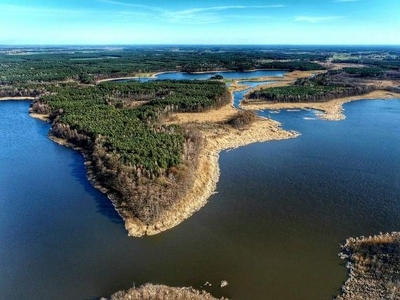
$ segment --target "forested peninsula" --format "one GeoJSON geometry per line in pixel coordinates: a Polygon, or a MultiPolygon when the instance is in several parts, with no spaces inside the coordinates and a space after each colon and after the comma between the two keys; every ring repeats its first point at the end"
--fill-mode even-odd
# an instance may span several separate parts
{"type": "Polygon", "coordinates": [[[2,97],[31,97],[35,99],[30,110],[33,116],[48,119],[52,125],[49,135],[53,140],[80,150],[84,155],[89,178],[95,187],[107,194],[124,220],[129,234],[135,236],[154,234],[175,226],[203,206],[215,188],[218,177],[218,152],[223,149],[262,140],[291,137],[294,133],[277,134],[279,125],[271,120],[261,127],[274,128],[272,136],[267,132],[261,135],[259,126],[248,134],[243,134],[256,118],[251,114],[237,114],[233,109],[223,118],[204,123],[187,122],[180,124],[165,121],[174,113],[198,113],[217,109],[231,104],[231,94],[222,80],[191,81],[109,82],[95,83],[107,78],[151,76],[151,72],[161,72],[169,70],[197,72],[232,69],[239,70],[269,67],[285,67],[289,69],[324,68],[308,60],[300,61],[294,58],[291,64],[286,61],[266,62],[262,53],[257,51],[237,50],[228,53],[217,51],[209,52],[202,49],[176,51],[172,48],[162,51],[150,49],[96,50],[95,54],[65,48],[55,49],[53,53],[38,48],[28,54],[14,50],[5,52],[1,57],[3,69],[0,92],[2,97]],[[212,139],[220,142],[209,149],[211,141],[204,141],[213,130],[212,139]]]}
{"type": "MultiPolygon", "coordinates": [[[[217,118],[212,122],[201,123],[168,121],[174,113],[196,113],[216,110],[231,103],[231,95],[224,83],[217,81],[153,81],[142,83],[133,81],[124,83],[108,82],[93,86],[80,86],[75,83],[67,83],[53,89],[50,93],[33,102],[30,112],[41,115],[46,115],[52,124],[50,135],[52,139],[82,151],[85,157],[89,178],[95,186],[107,194],[124,220],[129,234],[135,236],[154,234],[175,226],[203,206],[214,189],[218,177],[216,160],[211,166],[205,167],[205,162],[199,162],[200,153],[206,156],[215,155],[211,149],[204,153],[204,149],[214,140],[225,139],[224,146],[219,150],[263,139],[250,130],[250,136],[246,138],[245,128],[257,119],[252,112],[238,113],[231,107],[226,119],[217,118]],[[196,179],[205,176],[199,187],[195,187],[196,179]],[[214,136],[204,140],[210,130],[214,131],[214,136]],[[242,142],[235,141],[239,138],[242,142]]],[[[282,131],[281,135],[274,134],[278,139],[296,135],[282,131]]],[[[263,121],[271,127],[279,127],[272,121],[263,121]]],[[[269,138],[269,130],[262,134],[269,138]]]]}

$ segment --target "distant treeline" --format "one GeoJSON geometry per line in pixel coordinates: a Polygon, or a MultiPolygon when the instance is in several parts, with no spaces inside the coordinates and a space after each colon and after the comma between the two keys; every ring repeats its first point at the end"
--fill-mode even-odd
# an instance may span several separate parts
{"type": "Polygon", "coordinates": [[[350,58],[348,59],[336,59],[331,62],[336,63],[350,63],[355,64],[366,65],[387,70],[393,70],[400,71],[400,60],[399,58],[389,59],[380,59],[358,58],[350,58]]]}
{"type": "Polygon", "coordinates": [[[54,136],[65,139],[76,146],[82,147],[87,154],[90,168],[94,172],[96,181],[118,199],[117,207],[130,212],[144,222],[149,223],[156,219],[163,210],[170,205],[190,187],[197,161],[197,154],[202,142],[201,132],[189,127],[185,128],[175,125],[163,126],[163,119],[171,112],[196,112],[218,107],[230,103],[230,96],[224,83],[216,81],[153,81],[145,83],[132,82],[124,83],[105,83],[94,86],[83,87],[69,82],[52,88],[51,93],[34,102],[32,110],[41,113],[49,113],[53,121],[51,132],[54,136]]]}

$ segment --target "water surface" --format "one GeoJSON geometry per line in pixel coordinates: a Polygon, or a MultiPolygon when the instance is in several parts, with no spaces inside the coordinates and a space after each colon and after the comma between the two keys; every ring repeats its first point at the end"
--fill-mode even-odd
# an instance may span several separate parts
{"type": "Polygon", "coordinates": [[[29,102],[21,101],[0,102],[0,221],[0,289],[5,299],[91,299],[147,282],[160,283],[175,286],[191,286],[198,288],[207,281],[213,284],[208,290],[217,296],[224,296],[236,299],[330,299],[337,293],[346,277],[346,269],[337,256],[339,245],[348,236],[367,235],[400,229],[400,161],[399,148],[400,100],[388,101],[359,101],[345,105],[346,120],[338,122],[303,119],[314,114],[308,111],[284,112],[272,115],[283,123],[285,128],[299,130],[303,135],[296,139],[255,144],[222,153],[220,158],[221,174],[217,192],[206,206],[179,226],[157,236],[142,238],[127,238],[122,222],[105,196],[93,188],[86,179],[82,156],[78,153],[47,140],[49,125],[31,118],[27,114],[29,102]],[[217,286],[222,279],[229,281],[229,285],[222,289],[217,286]]]}
{"type": "Polygon", "coordinates": [[[281,77],[288,72],[279,70],[274,71],[272,70],[255,70],[257,71],[239,72],[234,71],[218,72],[191,73],[174,72],[168,73],[162,73],[156,76],[157,79],[172,79],[176,80],[187,79],[195,79],[199,80],[208,79],[213,76],[218,75],[222,75],[226,79],[248,79],[262,77],[281,77]]]}
{"type": "Polygon", "coordinates": [[[276,70],[254,70],[256,71],[239,72],[235,71],[217,72],[192,73],[178,72],[169,72],[161,73],[153,77],[144,77],[136,78],[122,79],[110,80],[117,82],[125,82],[134,80],[138,80],[142,82],[146,82],[150,80],[205,80],[217,75],[222,75],[226,79],[249,79],[263,77],[282,77],[288,71],[276,70]]]}

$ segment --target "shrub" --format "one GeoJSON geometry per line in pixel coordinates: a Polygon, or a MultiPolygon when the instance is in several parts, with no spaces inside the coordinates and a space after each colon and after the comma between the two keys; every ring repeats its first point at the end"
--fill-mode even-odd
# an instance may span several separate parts
{"type": "Polygon", "coordinates": [[[252,111],[247,110],[245,111],[240,111],[230,119],[229,118],[228,124],[236,128],[242,128],[253,123],[254,122],[256,118],[256,114],[252,111]]]}

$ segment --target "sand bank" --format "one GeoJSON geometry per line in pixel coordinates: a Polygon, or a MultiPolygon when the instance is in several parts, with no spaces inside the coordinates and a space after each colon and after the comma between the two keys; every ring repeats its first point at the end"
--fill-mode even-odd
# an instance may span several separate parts
{"type": "Polygon", "coordinates": [[[255,102],[252,101],[251,104],[243,104],[241,108],[248,110],[258,110],[265,109],[269,110],[292,109],[314,109],[322,112],[317,115],[322,119],[329,120],[341,120],[345,119],[345,115],[343,113],[343,104],[354,101],[361,100],[366,100],[371,99],[375,100],[380,99],[384,100],[391,99],[400,99],[400,94],[386,91],[384,90],[377,90],[370,93],[362,95],[343,98],[335,99],[327,102],[315,103],[311,102],[305,103],[266,103],[265,101],[255,102]]]}
{"type": "Polygon", "coordinates": [[[132,288],[126,291],[120,291],[114,294],[109,298],[102,298],[99,300],[121,300],[144,299],[179,299],[202,300],[215,300],[220,299],[222,300],[227,298],[216,298],[211,295],[205,291],[196,290],[190,287],[172,287],[161,285],[146,284],[146,285],[136,288],[132,288]]]}
{"type": "Polygon", "coordinates": [[[49,114],[42,114],[34,113],[30,112],[29,115],[33,118],[35,118],[41,120],[45,122],[50,122],[49,114]]]}

